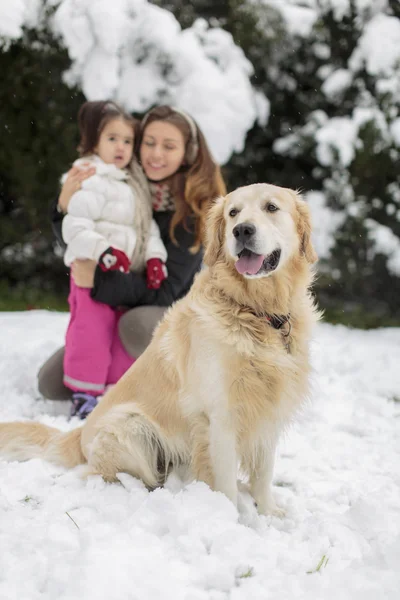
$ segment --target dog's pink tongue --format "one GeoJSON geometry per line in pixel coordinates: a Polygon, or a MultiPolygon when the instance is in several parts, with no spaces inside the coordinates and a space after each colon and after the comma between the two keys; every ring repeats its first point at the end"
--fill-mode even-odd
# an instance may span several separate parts
{"type": "Polygon", "coordinates": [[[241,256],[235,264],[237,271],[241,274],[247,273],[248,274],[256,274],[260,270],[265,256],[256,254],[252,254],[249,256],[241,256]]]}

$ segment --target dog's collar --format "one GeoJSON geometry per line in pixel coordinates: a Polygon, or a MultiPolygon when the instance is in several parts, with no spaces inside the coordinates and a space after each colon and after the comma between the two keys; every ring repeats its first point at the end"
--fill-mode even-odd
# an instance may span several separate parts
{"type": "Polygon", "coordinates": [[[251,311],[253,315],[259,318],[264,319],[276,330],[280,330],[282,335],[285,348],[290,353],[290,338],[291,328],[292,328],[290,319],[291,317],[290,312],[286,315],[269,314],[267,313],[260,314],[254,311],[251,311]],[[283,328],[287,323],[287,328],[283,329],[283,328]]]}
{"type": "Polygon", "coordinates": [[[290,333],[291,326],[290,319],[290,313],[286,315],[280,315],[272,314],[274,315],[265,314],[261,316],[266,319],[272,327],[279,330],[280,329],[281,329],[287,322],[289,326],[288,328],[290,333]]]}
{"type": "Polygon", "coordinates": [[[272,327],[280,332],[282,336],[284,346],[287,352],[290,353],[290,336],[292,328],[291,321],[291,314],[282,315],[265,313],[259,313],[249,307],[245,307],[244,305],[241,305],[242,310],[251,314],[258,318],[263,319],[272,327]],[[285,324],[287,327],[284,328],[285,324]]]}

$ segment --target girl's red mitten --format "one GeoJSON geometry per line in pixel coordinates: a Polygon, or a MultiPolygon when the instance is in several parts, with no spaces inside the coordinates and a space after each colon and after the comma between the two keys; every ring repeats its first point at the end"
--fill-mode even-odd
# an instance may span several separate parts
{"type": "Polygon", "coordinates": [[[130,261],[124,252],[112,247],[108,247],[101,255],[98,263],[101,270],[105,272],[109,271],[113,271],[117,270],[126,273],[130,270],[129,269],[130,261]]]}
{"type": "Polygon", "coordinates": [[[147,261],[147,287],[150,289],[159,289],[163,280],[166,279],[166,270],[165,266],[160,259],[156,258],[152,258],[147,261]]]}

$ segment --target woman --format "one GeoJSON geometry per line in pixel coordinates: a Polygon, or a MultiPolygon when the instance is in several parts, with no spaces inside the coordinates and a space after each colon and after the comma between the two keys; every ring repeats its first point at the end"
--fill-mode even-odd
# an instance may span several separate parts
{"type": "MultiPolygon", "coordinates": [[[[214,162],[202,133],[191,117],[182,111],[165,105],[151,110],[145,115],[135,135],[135,150],[149,183],[154,218],[160,230],[162,240],[166,248],[168,257],[166,265],[168,276],[158,289],[148,289],[145,276],[134,272],[102,271],[93,260],[75,261],[70,270],[77,286],[91,289],[91,298],[114,307],[126,307],[130,308],[119,321],[119,335],[125,350],[136,359],[148,345],[154,329],[167,307],[187,293],[202,262],[202,246],[205,218],[209,202],[218,196],[226,194],[226,188],[218,166],[214,162]]],[[[71,391],[63,385],[63,365],[64,347],[49,358],[39,371],[38,378],[39,390],[44,397],[52,399],[70,399],[71,391]]],[[[93,174],[93,170],[81,171],[73,167],[64,185],[52,216],[54,232],[61,243],[61,223],[72,194],[79,189],[82,181],[93,174]]]]}

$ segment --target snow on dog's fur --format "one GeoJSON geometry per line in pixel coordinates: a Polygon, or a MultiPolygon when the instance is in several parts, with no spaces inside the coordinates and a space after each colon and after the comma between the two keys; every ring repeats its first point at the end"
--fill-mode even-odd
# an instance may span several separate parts
{"type": "Polygon", "coordinates": [[[169,469],[183,463],[190,467],[193,477],[224,493],[237,505],[237,465],[248,474],[250,487],[260,513],[281,514],[272,497],[271,489],[276,445],[281,431],[307,397],[309,386],[309,345],[312,328],[318,317],[309,288],[313,279],[312,265],[317,259],[310,240],[311,230],[308,206],[295,191],[266,184],[257,184],[241,188],[215,202],[209,213],[204,261],[208,267],[199,273],[188,295],[171,307],[158,327],[148,348],[90,415],[82,428],[64,433],[37,423],[9,423],[0,425],[0,454],[18,460],[41,457],[69,467],[87,462],[89,472],[100,474],[108,481],[116,480],[118,472],[126,472],[141,478],[150,488],[160,485],[169,469]]]}

